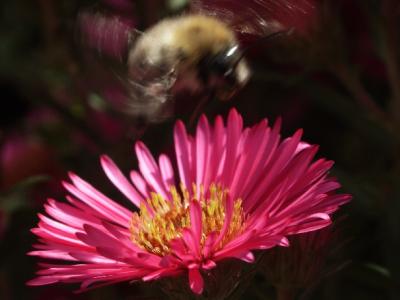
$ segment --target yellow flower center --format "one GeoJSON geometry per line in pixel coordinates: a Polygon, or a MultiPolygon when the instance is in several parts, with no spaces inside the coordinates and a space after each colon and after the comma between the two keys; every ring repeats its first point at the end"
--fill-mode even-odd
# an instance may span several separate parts
{"type": "MultiPolygon", "coordinates": [[[[170,241],[176,238],[181,238],[183,228],[190,228],[191,223],[190,218],[189,204],[192,199],[199,201],[202,212],[202,229],[201,246],[203,246],[208,235],[213,232],[220,233],[225,221],[225,208],[229,190],[225,190],[215,184],[211,184],[207,193],[201,187],[199,197],[190,196],[188,190],[181,185],[180,192],[173,185],[169,192],[170,196],[167,200],[159,194],[151,193],[151,198],[146,200],[148,205],[142,204],[138,213],[134,213],[131,220],[130,233],[131,231],[131,240],[140,247],[159,256],[163,256],[170,253],[170,241]],[[148,206],[153,212],[149,211],[148,206]]],[[[219,249],[234,237],[241,233],[244,226],[245,216],[243,212],[241,199],[235,199],[233,212],[228,229],[219,243],[216,247],[219,249]]],[[[193,195],[197,194],[195,185],[193,187],[193,195]]]]}

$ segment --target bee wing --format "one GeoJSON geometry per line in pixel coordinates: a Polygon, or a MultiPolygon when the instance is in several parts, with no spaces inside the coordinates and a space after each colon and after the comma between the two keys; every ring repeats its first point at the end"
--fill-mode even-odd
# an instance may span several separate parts
{"type": "Polygon", "coordinates": [[[224,21],[240,34],[247,34],[264,36],[280,30],[285,30],[293,28],[301,32],[305,31],[310,24],[315,10],[315,0],[251,0],[247,1],[233,0],[194,0],[192,3],[192,9],[196,12],[214,16],[224,21]]]}
{"type": "Polygon", "coordinates": [[[148,67],[152,69],[148,72],[135,74],[135,76],[130,75],[128,79],[124,78],[119,78],[122,84],[125,92],[126,98],[120,102],[120,108],[126,113],[143,118],[151,122],[161,122],[172,115],[173,98],[170,94],[171,89],[177,78],[174,72],[164,72],[155,67],[148,67]]]}
{"type": "Polygon", "coordinates": [[[85,48],[92,50],[100,57],[115,60],[121,63],[125,63],[128,52],[134,41],[143,33],[134,28],[135,25],[133,20],[125,17],[107,12],[96,6],[88,9],[83,10],[78,14],[77,29],[77,35],[79,43],[85,48]]]}
{"type": "Polygon", "coordinates": [[[101,86],[97,87],[102,95],[107,99],[112,108],[129,115],[140,117],[152,122],[161,121],[169,116],[171,110],[166,107],[169,98],[169,90],[176,78],[170,70],[164,70],[154,66],[130,66],[129,75],[127,62],[130,50],[134,47],[137,40],[143,33],[135,28],[132,20],[113,14],[105,12],[96,7],[84,10],[78,15],[78,40],[83,47],[90,50],[96,57],[96,63],[102,65],[105,70],[97,70],[91,57],[90,64],[93,71],[91,76],[100,76],[101,71],[107,78],[102,80],[101,86]]]}

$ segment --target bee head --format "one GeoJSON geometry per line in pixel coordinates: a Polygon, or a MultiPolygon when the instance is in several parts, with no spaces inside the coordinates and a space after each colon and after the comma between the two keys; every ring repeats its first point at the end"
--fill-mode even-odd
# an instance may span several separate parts
{"type": "Polygon", "coordinates": [[[199,76],[201,81],[207,86],[213,88],[218,92],[217,96],[223,100],[227,99],[234,94],[236,90],[243,86],[248,80],[250,76],[250,72],[246,62],[243,58],[243,52],[239,49],[238,45],[234,45],[216,53],[205,56],[199,63],[199,76]]]}

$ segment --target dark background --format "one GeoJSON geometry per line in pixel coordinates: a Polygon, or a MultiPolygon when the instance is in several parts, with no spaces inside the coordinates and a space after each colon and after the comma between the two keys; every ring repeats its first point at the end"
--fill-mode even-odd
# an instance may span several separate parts
{"type": "MultiPolygon", "coordinates": [[[[342,183],[343,191],[353,194],[353,200],[338,213],[334,233],[316,254],[309,249],[302,257],[308,255],[307,263],[294,262],[292,267],[308,270],[314,267],[314,254],[323,258],[307,280],[275,275],[273,267],[256,276],[246,295],[246,299],[273,299],[274,286],[288,285],[297,295],[297,299],[400,299],[400,146],[400,7],[395,0],[322,0],[317,2],[311,25],[302,33],[288,40],[275,41],[255,47],[247,57],[255,73],[249,84],[229,102],[212,101],[203,108],[209,117],[219,114],[226,115],[230,107],[235,106],[242,114],[248,126],[266,117],[272,121],[282,115],[284,136],[291,134],[298,128],[304,128],[306,141],[320,145],[319,155],[334,160],[336,164],[332,173],[342,183]]],[[[141,138],[154,153],[171,151],[173,122],[177,117],[187,121],[191,118],[190,103],[181,103],[172,119],[161,123],[144,126],[108,108],[106,99],[96,92],[96,78],[76,41],[76,17],[82,9],[95,1],[15,0],[1,2],[0,9],[0,299],[136,299],[137,294],[146,293],[146,286],[125,284],[96,290],[80,295],[71,294],[75,286],[26,287],[25,282],[33,277],[38,259],[26,256],[35,240],[29,230],[36,225],[38,213],[47,197],[62,199],[64,194],[58,183],[70,169],[113,197],[114,192],[102,173],[98,160],[99,154],[108,153],[124,171],[134,168],[133,141],[141,138]]],[[[184,1],[110,1],[102,3],[107,10],[130,20],[142,29],[178,9],[184,1]]]]}

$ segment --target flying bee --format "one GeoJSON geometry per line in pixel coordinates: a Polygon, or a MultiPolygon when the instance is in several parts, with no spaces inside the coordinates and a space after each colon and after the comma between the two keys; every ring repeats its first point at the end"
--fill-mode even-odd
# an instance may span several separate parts
{"type": "MultiPolygon", "coordinates": [[[[117,57],[122,66],[116,74],[123,87],[125,97],[119,97],[119,109],[128,114],[144,118],[148,121],[154,122],[161,121],[172,114],[171,107],[177,95],[186,95],[186,97],[198,102],[197,108],[210,99],[228,100],[241,88],[248,82],[251,73],[244,55],[246,50],[240,44],[234,31],[220,14],[221,18],[216,15],[206,13],[202,8],[201,13],[191,13],[164,19],[142,32],[128,26],[119,18],[98,12],[94,13],[83,12],[80,17],[81,37],[84,43],[95,49],[102,55],[117,57]]],[[[263,19],[263,25],[269,28],[269,33],[276,31],[272,35],[263,33],[268,38],[285,31],[278,27],[274,28],[263,19]]]]}
{"type": "Polygon", "coordinates": [[[163,20],[152,27],[139,37],[134,47],[129,51],[128,60],[128,71],[129,77],[141,82],[150,82],[149,91],[153,96],[160,95],[164,98],[170,89],[174,91],[189,90],[195,93],[204,90],[208,93],[213,94],[220,99],[225,100],[246,83],[250,75],[250,71],[240,49],[239,44],[233,31],[225,24],[213,17],[202,15],[185,15],[163,20]],[[152,81],[156,78],[156,82],[164,78],[166,74],[168,79],[157,84],[152,81]]]}

